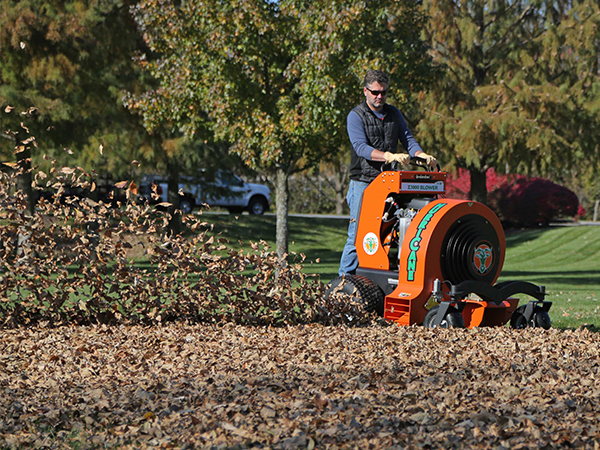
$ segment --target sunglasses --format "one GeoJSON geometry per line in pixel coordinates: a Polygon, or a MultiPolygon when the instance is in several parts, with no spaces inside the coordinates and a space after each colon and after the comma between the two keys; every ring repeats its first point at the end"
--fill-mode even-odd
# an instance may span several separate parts
{"type": "Polygon", "coordinates": [[[376,97],[380,95],[385,96],[387,95],[388,90],[372,90],[367,87],[366,88],[370,93],[376,97]]]}

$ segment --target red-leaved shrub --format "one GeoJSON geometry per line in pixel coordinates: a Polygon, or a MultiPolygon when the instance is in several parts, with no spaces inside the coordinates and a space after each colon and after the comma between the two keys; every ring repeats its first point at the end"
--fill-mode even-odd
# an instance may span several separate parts
{"type": "MultiPolygon", "coordinates": [[[[580,206],[578,199],[575,193],[565,187],[543,178],[529,178],[522,175],[498,175],[494,169],[488,169],[486,180],[488,195],[487,203],[505,225],[522,226],[547,225],[550,221],[566,217],[578,217],[586,213],[580,206]]],[[[470,184],[470,176],[468,170],[460,169],[457,174],[448,174],[446,186],[446,194],[447,198],[469,199],[470,184]]]]}
{"type": "Polygon", "coordinates": [[[567,188],[545,179],[539,178],[519,178],[514,183],[502,185],[499,189],[490,195],[490,204],[495,206],[495,212],[504,223],[508,224],[525,226],[540,225],[547,225],[550,221],[566,217],[573,217],[577,215],[579,203],[577,195],[567,188]]]}

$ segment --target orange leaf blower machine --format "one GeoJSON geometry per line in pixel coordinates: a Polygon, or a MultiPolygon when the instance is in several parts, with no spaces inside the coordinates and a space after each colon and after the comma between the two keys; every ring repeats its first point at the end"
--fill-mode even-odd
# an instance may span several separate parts
{"type": "MultiPolygon", "coordinates": [[[[458,327],[501,326],[509,322],[513,328],[536,327],[550,328],[549,309],[552,303],[545,301],[545,288],[528,282],[508,281],[497,283],[505,259],[505,237],[500,221],[488,207],[478,202],[442,198],[445,193],[446,173],[429,171],[387,171],[382,173],[365,189],[359,216],[355,243],[359,264],[356,274],[337,278],[330,285],[329,292],[340,290],[358,298],[367,308],[400,325],[422,324],[428,327],[458,327]],[[520,306],[515,294],[525,294],[533,298],[529,302],[520,306]]],[[[413,158],[413,164],[419,163],[413,158]]]]}

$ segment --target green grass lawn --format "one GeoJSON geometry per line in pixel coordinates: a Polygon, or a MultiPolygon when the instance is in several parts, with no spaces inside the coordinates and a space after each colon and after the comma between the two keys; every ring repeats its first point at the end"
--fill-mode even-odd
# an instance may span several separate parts
{"type": "MultiPolygon", "coordinates": [[[[553,302],[550,314],[554,327],[573,328],[583,325],[594,325],[600,328],[600,226],[566,226],[523,230],[510,230],[507,234],[507,248],[505,264],[499,281],[516,280],[528,281],[546,286],[548,294],[546,299],[553,302]]],[[[309,274],[316,274],[325,284],[337,275],[340,255],[346,239],[348,219],[328,219],[316,216],[312,218],[289,217],[290,252],[305,254],[304,271],[309,274]]],[[[265,240],[275,248],[275,216],[223,215],[206,214],[204,218],[215,226],[215,231],[233,242],[242,241],[247,245],[250,241],[265,240]]]]}
{"type": "MultiPolygon", "coordinates": [[[[289,236],[289,251],[299,262],[301,254],[306,256],[304,263],[306,273],[318,275],[326,283],[337,276],[341,252],[346,240],[348,219],[327,219],[316,216],[310,218],[290,217],[288,224],[289,236]]],[[[242,241],[247,248],[251,242],[265,241],[275,249],[275,240],[276,220],[273,215],[262,216],[242,215],[220,215],[208,214],[204,216],[206,221],[213,224],[215,232],[220,234],[231,242],[242,241]]]]}
{"type": "Polygon", "coordinates": [[[550,313],[554,327],[572,327],[590,323],[600,328],[600,226],[571,226],[569,227],[554,227],[509,233],[507,237],[507,250],[506,259],[500,280],[522,280],[545,285],[548,293],[546,299],[554,302],[550,313]]]}

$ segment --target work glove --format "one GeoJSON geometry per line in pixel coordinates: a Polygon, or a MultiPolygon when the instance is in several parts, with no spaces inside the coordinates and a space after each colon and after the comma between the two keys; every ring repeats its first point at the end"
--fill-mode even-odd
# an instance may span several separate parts
{"type": "Polygon", "coordinates": [[[433,166],[438,163],[437,162],[436,158],[423,152],[417,155],[416,156],[425,160],[427,165],[432,166],[433,166]]]}
{"type": "Polygon", "coordinates": [[[393,162],[397,162],[401,165],[406,165],[408,164],[410,160],[410,156],[408,154],[404,153],[397,153],[385,152],[384,154],[385,164],[389,164],[393,162]]]}

